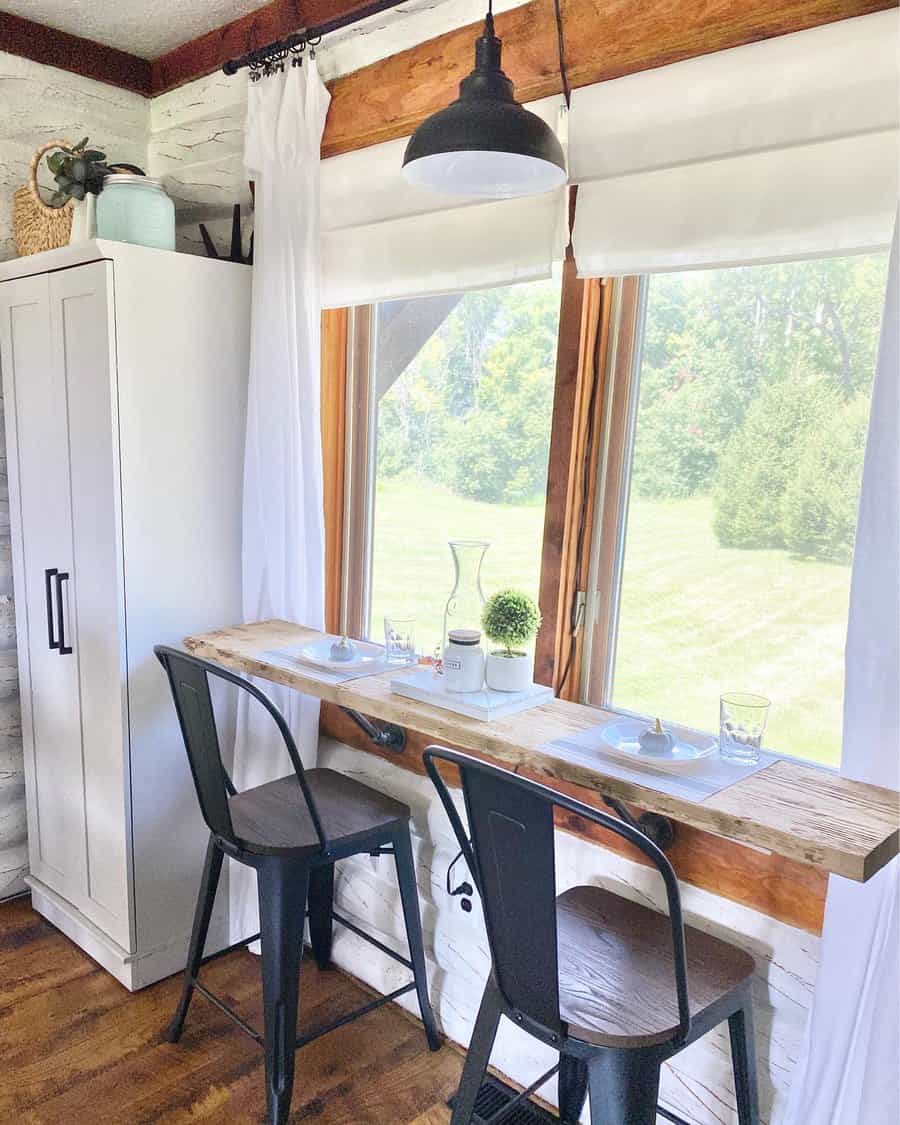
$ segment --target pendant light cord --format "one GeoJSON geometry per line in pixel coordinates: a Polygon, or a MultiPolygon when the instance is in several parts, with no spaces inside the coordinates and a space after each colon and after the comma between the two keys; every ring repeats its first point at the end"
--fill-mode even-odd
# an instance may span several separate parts
{"type": "Polygon", "coordinates": [[[570,108],[571,98],[571,92],[568,79],[565,61],[565,50],[563,25],[560,0],[554,0],[554,4],[557,32],[559,65],[563,94],[567,109],[570,108]]]}
{"type": "MultiPolygon", "coordinates": [[[[569,84],[565,60],[565,49],[563,23],[561,9],[561,0],[554,0],[554,7],[557,35],[558,54],[559,68],[564,99],[567,109],[570,108],[571,98],[571,90],[569,84]]],[[[486,26],[489,30],[490,34],[494,34],[493,15],[493,0],[488,0],[488,6],[486,16],[486,26]]]]}

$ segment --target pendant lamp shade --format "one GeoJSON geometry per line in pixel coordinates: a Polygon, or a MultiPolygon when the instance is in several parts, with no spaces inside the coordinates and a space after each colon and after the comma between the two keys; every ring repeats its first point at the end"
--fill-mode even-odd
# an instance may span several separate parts
{"type": "Polygon", "coordinates": [[[556,134],[541,118],[516,103],[513,84],[501,69],[501,42],[494,34],[493,16],[487,14],[483,35],[476,41],[475,68],[461,83],[459,99],[426,119],[410,139],[403,159],[403,174],[409,183],[450,195],[500,199],[540,194],[561,186],[567,181],[564,153],[556,134]]]}

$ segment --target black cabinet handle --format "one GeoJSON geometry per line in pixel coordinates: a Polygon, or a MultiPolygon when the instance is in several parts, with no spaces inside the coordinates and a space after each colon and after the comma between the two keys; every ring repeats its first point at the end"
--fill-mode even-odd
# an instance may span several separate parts
{"type": "Polygon", "coordinates": [[[56,584],[56,601],[59,636],[58,648],[60,655],[72,654],[73,649],[65,644],[62,583],[69,578],[69,572],[56,572],[54,576],[56,584]]]}
{"type": "Polygon", "coordinates": [[[45,569],[45,581],[48,639],[49,647],[51,650],[60,648],[59,642],[54,638],[52,584],[52,579],[59,573],[56,568],[45,569]]]}

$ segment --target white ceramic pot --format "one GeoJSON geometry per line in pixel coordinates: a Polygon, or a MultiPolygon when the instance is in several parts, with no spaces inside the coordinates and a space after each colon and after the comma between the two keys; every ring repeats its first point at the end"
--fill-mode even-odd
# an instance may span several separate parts
{"type": "Polygon", "coordinates": [[[525,691],[532,685],[533,665],[531,656],[526,653],[515,653],[509,656],[503,651],[490,652],[486,659],[486,680],[488,687],[496,691],[513,692],[525,691]]]}
{"type": "Polygon", "coordinates": [[[96,238],[96,196],[91,193],[87,193],[84,199],[80,201],[73,200],[73,216],[69,244],[74,244],[96,238]]]}

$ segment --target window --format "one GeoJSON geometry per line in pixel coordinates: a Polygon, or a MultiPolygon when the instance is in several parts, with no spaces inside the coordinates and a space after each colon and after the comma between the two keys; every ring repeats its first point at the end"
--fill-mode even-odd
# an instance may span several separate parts
{"type": "Polygon", "coordinates": [[[611,439],[606,479],[616,482],[613,497],[606,496],[598,542],[614,528],[615,549],[595,550],[597,621],[587,679],[589,699],[613,708],[662,717],[700,729],[717,730],[719,694],[726,690],[745,690],[768,695],[772,703],[766,743],[784,752],[834,766],[839,762],[842,714],[843,662],[852,552],[869,406],[886,278],[886,254],[652,276],[641,283],[630,370],[619,440],[611,439]]]}
{"type": "Polygon", "coordinates": [[[351,453],[348,558],[362,573],[348,577],[347,626],[380,641],[385,614],[415,613],[418,650],[430,654],[442,639],[444,607],[454,579],[449,539],[482,539],[491,543],[483,561],[482,584],[486,595],[505,585],[524,589],[537,601],[560,306],[560,278],[487,290],[382,303],[369,310],[357,310],[353,367],[353,410],[360,423],[349,436],[351,453]]]}

